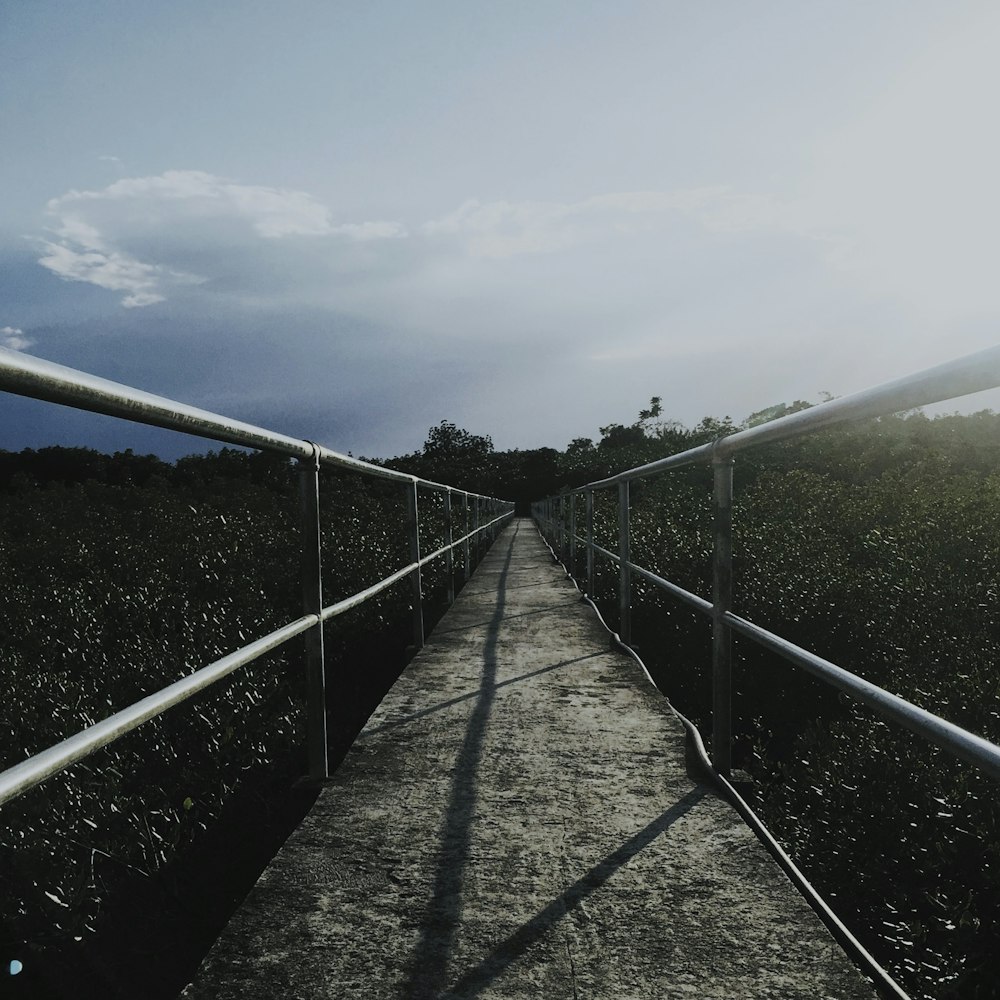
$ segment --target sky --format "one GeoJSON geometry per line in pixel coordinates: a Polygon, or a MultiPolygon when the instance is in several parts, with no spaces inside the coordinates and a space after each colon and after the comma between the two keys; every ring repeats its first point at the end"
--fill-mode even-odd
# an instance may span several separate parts
{"type": "MultiPolygon", "coordinates": [[[[900,0],[643,2],[586,0],[369,2],[221,0],[148,4],[125,0],[0,0],[0,344],[356,455],[386,457],[416,450],[441,419],[491,437],[498,448],[562,447],[613,422],[632,423],[655,394],[666,416],[692,425],[705,415],[743,417],[778,402],[842,395],[1000,342],[1000,283],[994,274],[1000,218],[1000,140],[995,106],[1000,87],[1000,7],[991,3],[900,0]]],[[[0,394],[0,449],[61,443],[179,455],[205,446],[196,440],[0,394]]],[[[996,392],[971,397],[962,408],[1000,407],[996,392]]]]}

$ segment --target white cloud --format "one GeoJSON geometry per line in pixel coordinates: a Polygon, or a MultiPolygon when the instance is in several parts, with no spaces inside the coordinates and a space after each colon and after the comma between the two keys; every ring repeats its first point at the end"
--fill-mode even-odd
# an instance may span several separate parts
{"type": "Polygon", "coordinates": [[[10,326],[0,327],[0,346],[19,351],[25,350],[34,344],[31,339],[24,336],[23,330],[10,326]]]}
{"type": "Polygon", "coordinates": [[[374,222],[336,226],[327,207],[305,192],[239,183],[201,171],[170,170],[156,176],[122,179],[99,191],[71,191],[47,203],[49,213],[60,217],[78,212],[83,206],[127,204],[132,215],[140,214],[151,221],[160,221],[176,213],[201,217],[227,217],[245,220],[259,236],[272,239],[294,236],[323,236],[341,234],[363,239],[404,235],[399,224],[374,222]]]}
{"type": "MultiPolygon", "coordinates": [[[[119,294],[122,307],[139,309],[176,296],[212,296],[212,310],[232,303],[256,307],[317,307],[355,316],[377,327],[460,341],[574,342],[587,356],[608,349],[610,330],[621,357],[664,362],[674,355],[680,322],[697,331],[708,319],[684,314],[685,300],[717,300],[724,284],[727,304],[756,294],[765,260],[775,260],[773,251],[759,252],[758,236],[778,233],[797,237],[786,250],[802,257],[802,238],[787,207],[775,199],[722,185],[678,189],[606,192],[574,201],[469,201],[419,227],[412,239],[399,221],[335,221],[328,208],[309,194],[229,181],[201,171],[170,171],[156,176],[123,179],[100,190],[72,190],[47,204],[53,226],[39,262],[65,280],[84,282],[119,294]]],[[[808,256],[819,258],[824,248],[814,247],[808,256]]]]}
{"type": "Polygon", "coordinates": [[[357,224],[348,223],[336,226],[332,228],[331,232],[347,236],[356,241],[365,241],[387,239],[399,239],[408,236],[406,228],[401,223],[388,221],[373,221],[357,224]]]}
{"type": "Polygon", "coordinates": [[[423,231],[429,238],[452,237],[460,241],[469,255],[481,258],[504,258],[527,254],[553,253],[588,243],[667,228],[685,219],[695,221],[708,231],[735,233],[766,229],[795,230],[789,210],[769,196],[740,193],[725,185],[665,191],[616,192],[592,197],[577,202],[499,201],[485,203],[470,199],[444,217],[424,224],[423,231]]]}
{"type": "Polygon", "coordinates": [[[109,290],[127,292],[120,302],[127,308],[147,306],[166,299],[158,290],[173,284],[197,284],[205,279],[157,265],[148,264],[124,252],[107,248],[101,235],[85,224],[76,224],[72,221],[59,230],[62,242],[44,241],[45,252],[39,260],[40,264],[65,280],[86,282],[109,290]]]}
{"type": "Polygon", "coordinates": [[[205,172],[173,170],[156,176],[124,178],[100,190],[72,190],[48,202],[47,213],[53,220],[53,238],[45,240],[39,263],[64,279],[85,282],[125,294],[121,301],[124,307],[140,307],[163,301],[173,288],[210,282],[233,255],[241,255],[258,243],[307,239],[359,243],[401,239],[408,234],[399,222],[336,223],[327,207],[305,192],[237,183],[205,172]],[[198,260],[199,268],[184,266],[188,260],[198,260]]]}

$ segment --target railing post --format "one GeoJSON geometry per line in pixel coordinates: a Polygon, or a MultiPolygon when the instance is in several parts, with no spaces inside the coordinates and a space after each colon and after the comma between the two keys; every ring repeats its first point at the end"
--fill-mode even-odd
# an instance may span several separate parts
{"type": "Polygon", "coordinates": [[[470,543],[468,536],[470,531],[470,513],[469,494],[465,491],[463,502],[464,526],[463,534],[465,538],[463,545],[464,569],[464,578],[467,583],[470,578],[471,574],[471,566],[470,543]]]}
{"type": "Polygon", "coordinates": [[[569,563],[568,569],[571,577],[575,578],[576,574],[576,495],[571,492],[569,500],[569,555],[568,559],[569,563]]]}
{"type": "MultiPolygon", "coordinates": [[[[411,573],[412,598],[413,602],[413,644],[418,651],[424,646],[424,628],[422,604],[422,578],[421,569],[418,564],[411,573]]],[[[420,555],[418,501],[417,482],[413,481],[407,485],[408,524],[410,545],[410,562],[419,564],[420,555]]]]}
{"type": "Polygon", "coordinates": [[[446,560],[447,586],[447,599],[449,606],[455,602],[454,555],[452,547],[453,541],[452,510],[451,489],[444,492],[444,542],[447,547],[446,560]]]}
{"type": "Polygon", "coordinates": [[[566,558],[565,504],[565,497],[561,493],[558,498],[558,540],[557,545],[558,559],[565,564],[566,558]]]}
{"type": "Polygon", "coordinates": [[[619,508],[618,512],[620,569],[619,578],[619,597],[620,619],[619,633],[621,641],[628,646],[631,642],[631,572],[628,565],[631,559],[630,553],[629,514],[629,481],[624,481],[619,484],[619,508]]]}
{"type": "MultiPolygon", "coordinates": [[[[306,614],[322,615],[321,543],[319,499],[319,450],[314,444],[312,457],[299,459],[302,523],[301,578],[304,610],[306,614]]],[[[329,776],[328,762],[323,623],[321,619],[304,634],[305,648],[307,704],[307,758],[310,780],[322,780],[329,776]]]]}
{"type": "Polygon", "coordinates": [[[733,458],[713,459],[714,483],[714,519],[712,676],[713,706],[712,758],[716,771],[728,778],[732,767],[731,751],[732,720],[731,687],[732,661],[731,632],[723,616],[732,609],[733,593],[732,537],[733,458]]]}
{"type": "Polygon", "coordinates": [[[593,544],[593,523],[594,501],[593,491],[589,489],[586,493],[586,527],[587,549],[587,596],[593,600],[595,596],[595,562],[593,544]]]}
{"type": "Polygon", "coordinates": [[[480,521],[480,499],[477,495],[474,499],[473,514],[473,528],[474,534],[476,559],[478,563],[481,551],[481,541],[479,533],[480,521]]]}

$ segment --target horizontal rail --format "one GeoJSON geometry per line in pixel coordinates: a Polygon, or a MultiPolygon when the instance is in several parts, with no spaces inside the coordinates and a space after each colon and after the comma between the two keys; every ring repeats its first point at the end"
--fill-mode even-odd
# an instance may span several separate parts
{"type": "Polygon", "coordinates": [[[316,625],[319,619],[316,615],[306,615],[235,651],[51,747],[0,773],[0,806],[51,776],[68,767],[181,702],[316,625]]]}
{"type": "Polygon", "coordinates": [[[729,435],[709,444],[699,446],[585,485],[572,492],[604,488],[671,469],[729,457],[748,448],[792,438],[851,421],[880,416],[969,394],[1000,386],[1000,347],[994,347],[886,383],[817,405],[729,435]]]}
{"type": "MultiPolygon", "coordinates": [[[[996,347],[905,377],[761,424],[533,503],[532,512],[543,533],[548,532],[556,558],[568,559],[570,574],[575,574],[574,547],[579,540],[587,547],[588,591],[594,590],[593,556],[598,552],[619,565],[620,642],[630,649],[631,577],[636,574],[711,617],[712,769],[728,789],[732,763],[732,635],[749,639],[875,711],[880,718],[894,722],[955,757],[980,768],[993,779],[1000,779],[1000,746],[903,699],[733,613],[733,457],[748,448],[795,438],[852,421],[880,416],[1000,386],[1000,347],[996,347]],[[711,603],[630,562],[630,481],[673,469],[703,463],[713,465],[712,585],[713,599],[711,603]],[[596,544],[593,532],[593,491],[618,485],[618,555],[596,544]],[[577,538],[573,524],[574,498],[581,493],[587,498],[587,539],[577,538]]],[[[906,995],[875,962],[868,966],[891,995],[906,995]]],[[[742,814],[763,829],[748,806],[742,814]]],[[[871,957],[858,945],[858,955],[871,957]]]]}
{"type": "Polygon", "coordinates": [[[363,591],[323,609],[321,615],[307,615],[239,649],[55,745],[0,773],[0,806],[169,709],[186,700],[231,673],[306,631],[320,622],[325,622],[353,608],[404,579],[419,566],[423,566],[510,516],[510,510],[454,542],[422,558],[419,563],[409,565],[363,591]]]}
{"type": "Polygon", "coordinates": [[[230,443],[300,458],[310,457],[313,452],[311,445],[306,442],[225,417],[7,348],[0,348],[0,389],[37,399],[230,443]]]}
{"type": "MultiPolygon", "coordinates": [[[[312,442],[287,436],[259,427],[10,349],[0,347],[0,389],[23,396],[232,444],[297,458],[311,458],[315,452],[312,442]]],[[[489,500],[485,495],[461,490],[351,457],[322,446],[315,446],[321,464],[403,483],[415,482],[428,489],[454,492],[489,500]]]]}
{"type": "Polygon", "coordinates": [[[699,611],[710,616],[714,607],[711,602],[670,582],[646,569],[631,563],[628,565],[632,571],[663,590],[699,611]]]}
{"type": "MultiPolygon", "coordinates": [[[[630,561],[625,564],[634,573],[702,613],[712,615],[712,603],[685,589],[630,561]]],[[[592,543],[592,549],[617,564],[621,562],[618,554],[604,548],[596,543],[592,543]]],[[[579,542],[586,546],[588,544],[587,539],[579,536],[572,536],[579,542]]]]}
{"type": "Polygon", "coordinates": [[[405,579],[417,569],[446,554],[446,553],[509,517],[511,512],[507,512],[457,540],[449,546],[445,546],[404,567],[360,592],[324,608],[320,618],[325,622],[347,612],[405,579]]]}
{"type": "Polygon", "coordinates": [[[761,627],[728,612],[724,617],[727,625],[735,632],[750,639],[830,685],[844,692],[883,715],[961,759],[978,766],[995,778],[1000,779],[1000,747],[887,691],[761,627]]]}
{"type": "Polygon", "coordinates": [[[320,622],[325,622],[348,611],[406,578],[413,570],[430,562],[510,516],[508,511],[448,546],[441,548],[362,591],[323,609],[321,615],[307,615],[239,649],[48,749],[0,773],[0,806],[9,801],[174,706],[186,700],[231,673],[306,631],[320,622]]]}
{"type": "MultiPolygon", "coordinates": [[[[1000,747],[942,718],[759,626],[728,611],[723,616],[724,623],[736,633],[748,638],[829,685],[845,693],[958,758],[980,767],[994,778],[1000,779],[1000,747]]],[[[691,593],[638,565],[630,562],[630,570],[704,614],[712,615],[713,603],[691,593]]],[[[619,555],[592,542],[593,550],[616,563],[620,562],[619,555]]],[[[584,544],[588,544],[585,538],[577,538],[584,544]]]]}
{"type": "MultiPolygon", "coordinates": [[[[455,488],[347,456],[307,440],[297,439],[6,348],[0,348],[0,390],[79,409],[282,455],[299,460],[306,497],[312,494],[311,518],[304,518],[304,530],[316,547],[314,563],[304,574],[305,592],[315,595],[306,599],[306,615],[73,736],[0,773],[0,805],[102,747],[277,646],[358,605],[415,572],[426,563],[509,517],[514,505],[483,494],[455,488]],[[321,602],[318,503],[318,470],[321,464],[405,484],[416,495],[416,487],[464,496],[467,509],[471,499],[503,504],[505,512],[457,541],[345,600],[322,609],[321,602]]],[[[310,688],[310,772],[322,778],[326,773],[324,700],[322,694],[323,657],[321,640],[316,646],[316,692],[310,688]]],[[[419,530],[415,519],[411,530],[419,530]]]]}

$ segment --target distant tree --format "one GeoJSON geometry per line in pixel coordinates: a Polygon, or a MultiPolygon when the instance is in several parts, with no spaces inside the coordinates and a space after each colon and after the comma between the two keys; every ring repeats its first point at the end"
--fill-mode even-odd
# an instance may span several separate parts
{"type": "Polygon", "coordinates": [[[180,484],[212,490],[218,488],[230,490],[234,481],[263,486],[280,493],[288,491],[294,487],[294,474],[292,465],[287,458],[263,452],[248,452],[241,449],[224,447],[217,452],[211,451],[205,454],[193,454],[180,459],[175,464],[174,480],[180,484]]]}
{"type": "Polygon", "coordinates": [[[739,428],[728,415],[723,418],[705,417],[691,430],[691,445],[708,442],[735,432],[739,428]]]}
{"type": "Polygon", "coordinates": [[[641,444],[646,438],[645,432],[639,423],[628,426],[615,423],[599,428],[602,437],[598,447],[606,449],[616,449],[633,445],[641,444]]]}
{"type": "Polygon", "coordinates": [[[497,485],[497,466],[493,442],[489,436],[475,435],[451,422],[443,419],[439,424],[429,429],[427,438],[421,451],[391,459],[385,463],[390,467],[434,481],[461,488],[487,493],[494,491],[497,485]]]}
{"type": "Polygon", "coordinates": [[[47,486],[56,484],[71,486],[91,482],[120,486],[143,486],[154,478],[161,482],[172,473],[172,468],[154,455],[137,455],[130,449],[109,456],[88,448],[51,446],[36,450],[24,449],[20,452],[0,451],[0,487],[12,485],[17,488],[33,485],[47,486]]]}
{"type": "Polygon", "coordinates": [[[639,411],[639,419],[640,423],[644,423],[652,421],[660,417],[662,412],[662,398],[658,396],[653,396],[650,401],[650,407],[639,411]]]}
{"type": "Polygon", "coordinates": [[[531,502],[554,493],[559,489],[562,479],[560,468],[560,455],[555,449],[543,447],[538,449],[516,450],[496,453],[495,457],[497,472],[495,492],[505,499],[516,501],[517,513],[522,516],[529,516],[531,502]]]}
{"type": "Polygon", "coordinates": [[[796,400],[789,404],[782,402],[763,409],[749,415],[744,423],[748,427],[756,426],[802,410],[811,408],[813,404],[802,400],[796,400]]]}

